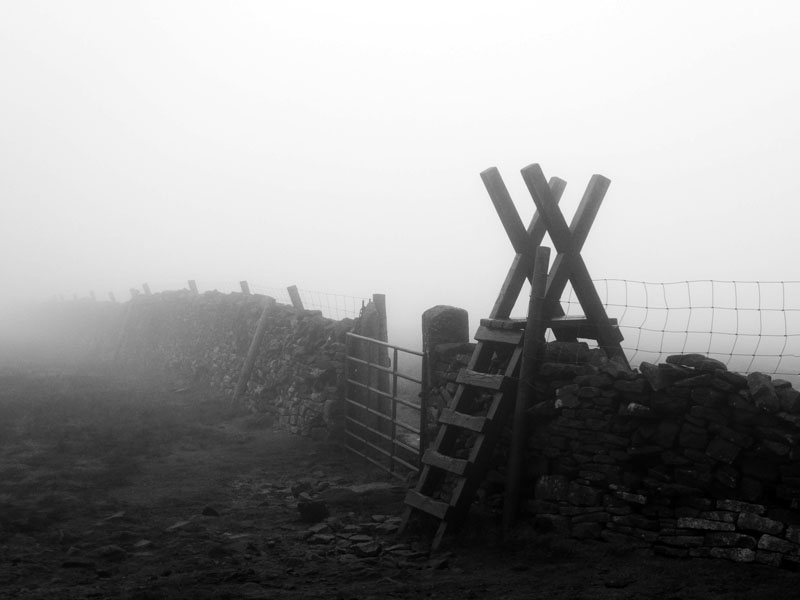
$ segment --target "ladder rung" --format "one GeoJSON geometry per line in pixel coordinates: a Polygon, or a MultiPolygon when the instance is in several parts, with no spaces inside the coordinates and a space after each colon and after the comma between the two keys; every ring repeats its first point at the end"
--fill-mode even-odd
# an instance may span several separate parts
{"type": "Polygon", "coordinates": [[[418,509],[442,520],[445,518],[450,507],[447,503],[435,500],[414,490],[410,490],[406,493],[405,502],[408,506],[418,509]]]}
{"type": "MultiPolygon", "coordinates": [[[[580,338],[592,339],[596,340],[600,337],[599,333],[600,327],[594,322],[583,316],[572,315],[570,316],[556,317],[548,321],[548,326],[555,331],[569,332],[573,336],[580,338]]],[[[623,339],[618,329],[616,319],[609,319],[608,326],[615,331],[618,338],[623,339]]]]}
{"type": "Polygon", "coordinates": [[[480,325],[491,329],[508,330],[524,330],[527,323],[527,319],[480,319],[480,325]]]}
{"type": "Polygon", "coordinates": [[[461,428],[479,433],[483,432],[488,420],[484,417],[468,415],[447,408],[443,409],[439,417],[439,423],[461,427],[461,428]]]}
{"type": "Polygon", "coordinates": [[[493,329],[481,325],[474,336],[477,341],[495,343],[503,343],[513,345],[518,345],[523,337],[523,330],[493,329]]]}
{"type": "MultiPolygon", "coordinates": [[[[568,315],[549,319],[549,325],[552,327],[572,327],[576,328],[585,327],[595,327],[597,324],[591,321],[584,316],[580,315],[568,315]]],[[[617,326],[617,318],[609,318],[608,320],[610,325],[617,326]]]]}
{"type": "Polygon", "coordinates": [[[457,377],[456,382],[459,384],[468,385],[498,391],[504,388],[506,384],[506,378],[501,374],[490,374],[482,373],[462,368],[457,377]]]}
{"type": "Polygon", "coordinates": [[[436,467],[457,475],[463,476],[468,468],[469,464],[467,460],[463,459],[459,459],[444,455],[429,448],[423,455],[422,462],[433,467],[436,467]]]}

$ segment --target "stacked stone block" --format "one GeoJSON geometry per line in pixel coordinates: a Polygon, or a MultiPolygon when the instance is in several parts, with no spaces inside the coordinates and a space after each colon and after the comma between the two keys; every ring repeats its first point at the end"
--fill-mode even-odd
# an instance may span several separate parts
{"type": "MultiPolygon", "coordinates": [[[[184,291],[142,296],[133,301],[118,358],[126,365],[151,372],[156,371],[179,376],[190,385],[205,385],[226,395],[233,395],[264,304],[264,298],[254,295],[209,292],[199,295],[184,291]]],[[[276,304],[269,315],[267,327],[244,398],[250,409],[271,415],[276,426],[294,433],[320,439],[334,438],[342,434],[346,333],[354,327],[353,319],[334,321],[323,317],[319,311],[298,310],[288,305],[276,304]]]]}
{"type": "Polygon", "coordinates": [[[651,547],[658,553],[679,557],[712,557],[782,566],[800,563],[800,394],[787,382],[757,373],[746,376],[729,372],[721,362],[695,354],[671,356],[661,365],[643,363],[634,371],[607,358],[601,349],[590,350],[584,344],[549,343],[538,383],[539,400],[530,410],[528,510],[538,528],[584,539],[601,539],[651,547]]]}

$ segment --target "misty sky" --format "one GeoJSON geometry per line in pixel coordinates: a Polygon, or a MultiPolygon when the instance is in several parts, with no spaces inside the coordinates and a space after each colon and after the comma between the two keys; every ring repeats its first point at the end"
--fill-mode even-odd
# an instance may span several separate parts
{"type": "Polygon", "coordinates": [[[526,222],[534,210],[518,170],[532,162],[569,182],[562,206],[569,220],[592,173],[605,174],[613,182],[583,252],[592,277],[660,281],[695,279],[796,280],[800,176],[800,6],[792,2],[348,2],[60,1],[0,1],[0,268],[5,300],[39,300],[57,294],[127,297],[127,288],[147,282],[156,290],[180,288],[193,278],[204,288],[232,286],[240,279],[275,288],[289,286],[355,295],[387,293],[392,341],[415,340],[422,310],[439,303],[467,307],[473,324],[489,311],[513,254],[478,175],[485,167],[498,166],[526,222]]]}

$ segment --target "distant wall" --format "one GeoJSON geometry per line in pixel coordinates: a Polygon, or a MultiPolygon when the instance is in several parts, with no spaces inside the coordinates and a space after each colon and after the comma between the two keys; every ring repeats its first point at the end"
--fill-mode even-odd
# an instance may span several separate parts
{"type": "MultiPolygon", "coordinates": [[[[600,539],[650,547],[657,553],[678,557],[714,557],[779,566],[800,566],[800,393],[787,382],[755,372],[746,376],[728,371],[723,363],[697,355],[676,355],[659,365],[643,363],[634,371],[608,358],[601,349],[590,349],[586,344],[549,343],[536,384],[536,401],[529,411],[524,504],[529,524],[541,532],[554,532],[580,539],[600,539]]],[[[471,347],[460,344],[442,344],[433,349],[431,392],[446,401],[456,392],[455,375],[467,362],[471,347]]],[[[510,428],[495,453],[494,464],[478,494],[489,507],[502,507],[510,436],[510,428]]]]}
{"type": "Polygon", "coordinates": [[[268,303],[271,307],[266,317],[265,332],[241,401],[252,409],[270,415],[277,426],[297,434],[323,439],[341,435],[344,388],[345,336],[347,332],[359,328],[360,320],[346,319],[338,321],[325,318],[319,311],[298,310],[260,295],[211,292],[199,294],[184,290],[139,296],[124,305],[102,302],[54,303],[41,309],[36,319],[48,333],[44,347],[59,348],[60,355],[71,356],[73,362],[100,362],[149,377],[169,377],[175,388],[205,386],[232,398],[264,307],[268,303]]]}

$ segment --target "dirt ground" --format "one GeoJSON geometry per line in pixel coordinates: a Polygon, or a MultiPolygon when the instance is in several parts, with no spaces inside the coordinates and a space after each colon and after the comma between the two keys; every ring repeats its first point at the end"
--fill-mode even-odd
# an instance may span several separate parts
{"type": "Polygon", "coordinates": [[[598,543],[589,545],[530,533],[513,543],[500,543],[492,523],[473,524],[441,554],[429,555],[423,539],[396,536],[405,487],[381,475],[336,445],[314,442],[276,430],[264,418],[235,411],[226,401],[197,391],[74,372],[0,372],[0,598],[62,599],[77,598],[174,599],[340,598],[552,598],[639,599],[796,597],[799,574],[756,565],[740,565],[714,560],[683,561],[656,557],[646,552],[598,543]],[[324,509],[329,515],[316,523],[313,512],[324,509]]]}

